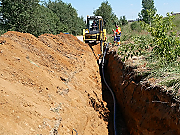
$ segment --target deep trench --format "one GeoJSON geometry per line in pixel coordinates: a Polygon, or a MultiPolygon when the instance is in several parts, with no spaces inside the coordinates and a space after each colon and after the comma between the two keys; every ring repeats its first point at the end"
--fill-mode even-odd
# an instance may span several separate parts
{"type": "MultiPolygon", "coordinates": [[[[159,86],[153,86],[147,82],[143,82],[142,76],[137,75],[132,66],[127,67],[121,60],[120,56],[116,54],[116,50],[112,50],[107,53],[105,60],[106,60],[104,69],[105,73],[105,77],[106,81],[115,94],[117,105],[116,116],[117,114],[116,120],[118,135],[161,135],[180,135],[180,102],[174,99],[172,93],[159,86]]],[[[107,102],[107,106],[109,110],[109,117],[107,118],[109,135],[114,135],[113,114],[114,116],[113,107],[113,102],[112,97],[110,92],[105,85],[102,78],[102,96],[104,101],[107,102]]],[[[95,50],[99,47],[90,46],[97,59],[97,54],[98,50],[95,50]]],[[[98,69],[101,71],[101,64],[98,69]]]]}
{"type": "MultiPolygon", "coordinates": [[[[174,99],[172,94],[164,89],[163,87],[157,86],[153,86],[147,82],[142,81],[143,76],[138,76],[134,70],[133,67],[129,67],[124,64],[121,60],[120,56],[116,54],[116,51],[109,51],[105,57],[106,61],[105,68],[105,77],[108,84],[113,91],[115,95],[118,107],[117,108],[117,113],[116,111],[117,117],[116,116],[118,135],[125,135],[129,134],[134,135],[140,134],[138,135],[180,135],[180,102],[174,99]]],[[[108,127],[110,135],[114,134],[112,121],[113,119],[113,112],[112,97],[110,93],[107,89],[103,82],[102,83],[103,88],[102,90],[103,100],[108,103],[108,107],[110,111],[109,122],[108,127]]]]}
{"type": "MultiPolygon", "coordinates": [[[[113,120],[114,114],[114,104],[112,95],[110,91],[103,80],[105,80],[103,79],[102,70],[102,66],[100,63],[99,68],[101,77],[102,87],[102,96],[103,100],[107,103],[107,107],[109,110],[110,111],[108,119],[108,129],[109,135],[113,135],[115,134],[114,129],[114,118],[113,120]]],[[[124,119],[123,118],[123,117],[120,107],[117,103],[116,101],[116,119],[118,119],[118,121],[116,121],[117,133],[117,135],[129,135],[129,133],[124,119]]],[[[106,74],[107,70],[107,62],[106,60],[104,67],[105,79],[108,84],[111,88],[111,83],[110,83],[108,75],[106,74]]]]}
{"type": "MultiPolygon", "coordinates": [[[[102,64],[103,63],[99,64],[98,56],[99,53],[100,55],[100,49],[99,51],[100,45],[101,44],[89,44],[90,49],[91,48],[94,55],[97,61],[97,65],[98,63],[99,65],[99,71],[100,71],[102,86],[102,98],[107,104],[106,108],[107,107],[109,111],[109,114],[103,119],[106,121],[108,121],[108,133],[109,135],[113,135],[115,134],[114,129],[114,104],[112,95],[110,91],[104,82],[104,81],[102,73],[102,64]]],[[[120,108],[119,104],[116,101],[116,124],[117,130],[116,134],[119,135],[129,135],[129,132],[127,128],[126,123],[123,116],[122,111],[120,108]]],[[[109,79],[110,79],[108,74],[107,73],[108,60],[105,59],[104,72],[105,79],[108,85],[111,87],[112,84],[111,83],[109,79]]],[[[95,106],[94,108],[96,108],[95,106]]]]}

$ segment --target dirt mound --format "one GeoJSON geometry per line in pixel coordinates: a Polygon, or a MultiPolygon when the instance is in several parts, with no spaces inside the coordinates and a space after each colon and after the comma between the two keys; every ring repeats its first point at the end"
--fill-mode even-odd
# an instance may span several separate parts
{"type": "Polygon", "coordinates": [[[62,34],[56,35],[46,34],[42,35],[37,38],[30,34],[10,31],[0,37],[0,109],[0,134],[48,134],[72,134],[72,132],[76,133],[75,130],[81,135],[100,134],[108,134],[107,123],[102,119],[107,116],[103,112],[108,112],[102,99],[101,85],[99,71],[95,56],[92,52],[91,48],[73,36],[68,34],[62,34]],[[95,112],[93,107],[97,107],[95,112]]]}

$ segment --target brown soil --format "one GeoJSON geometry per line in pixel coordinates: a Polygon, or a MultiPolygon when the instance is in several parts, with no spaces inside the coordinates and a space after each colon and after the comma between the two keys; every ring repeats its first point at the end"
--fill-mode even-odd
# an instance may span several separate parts
{"type": "Polygon", "coordinates": [[[96,57],[89,46],[80,41],[75,36],[63,34],[56,35],[46,34],[42,35],[37,38],[30,34],[10,31],[0,37],[0,135],[15,134],[40,134],[44,135],[51,134],[59,134],[66,135],[71,134],[76,134],[75,129],[79,135],[108,135],[107,119],[109,110],[106,107],[106,103],[102,99],[102,91],[101,80],[98,66],[96,61],[96,57]]]}
{"type": "MultiPolygon", "coordinates": [[[[180,102],[174,99],[172,93],[166,91],[164,88],[152,85],[150,83],[142,81],[143,76],[137,74],[136,72],[142,72],[147,69],[145,69],[145,65],[142,65],[135,69],[133,66],[128,66],[123,62],[121,60],[121,56],[117,55],[115,50],[113,51],[109,51],[106,56],[107,65],[106,72],[106,77],[109,84],[111,88],[114,92],[120,109],[129,133],[132,135],[180,135],[180,119],[179,121],[180,113],[180,102]]],[[[121,120],[117,118],[117,121],[121,120]]],[[[137,57],[135,60],[138,61],[137,57]]],[[[123,131],[122,129],[119,130],[123,131]]]]}

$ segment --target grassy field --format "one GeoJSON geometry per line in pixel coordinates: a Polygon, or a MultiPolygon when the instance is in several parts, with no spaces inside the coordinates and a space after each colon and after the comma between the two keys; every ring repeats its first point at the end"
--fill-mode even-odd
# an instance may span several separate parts
{"type": "MultiPolygon", "coordinates": [[[[166,90],[171,92],[174,96],[174,98],[179,99],[180,95],[180,57],[179,57],[175,60],[170,62],[166,62],[163,58],[156,58],[156,55],[152,54],[152,50],[153,50],[155,46],[153,43],[154,38],[152,37],[150,33],[146,31],[141,29],[139,22],[137,22],[132,25],[132,22],[127,25],[122,27],[121,44],[119,48],[119,56],[120,54],[125,63],[131,62],[135,63],[137,67],[142,67],[143,64],[144,66],[143,70],[139,70],[137,74],[140,74],[144,76],[144,81],[152,82],[154,86],[155,85],[163,86],[166,90]],[[133,58],[138,60],[133,62],[133,58]]],[[[176,25],[171,32],[173,32],[172,31],[176,33],[176,37],[179,37],[180,31],[180,15],[176,15],[173,21],[174,25],[176,25]]],[[[112,37],[108,37],[111,38],[112,41],[112,37]]],[[[176,46],[179,47],[180,45],[176,46]]]]}
{"type": "Polygon", "coordinates": [[[180,15],[176,15],[174,20],[173,21],[174,25],[176,25],[176,28],[175,26],[174,31],[177,31],[178,36],[180,33],[180,15]]]}

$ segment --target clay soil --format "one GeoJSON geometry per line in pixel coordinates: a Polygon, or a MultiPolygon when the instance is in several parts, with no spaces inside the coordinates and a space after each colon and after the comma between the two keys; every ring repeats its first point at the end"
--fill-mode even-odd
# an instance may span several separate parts
{"type": "Polygon", "coordinates": [[[80,135],[108,135],[108,124],[107,119],[109,110],[106,107],[106,103],[102,99],[102,92],[101,79],[98,65],[96,59],[97,56],[92,52],[92,48],[82,42],[72,35],[62,34],[56,35],[46,34],[42,35],[37,38],[31,34],[9,31],[0,37],[0,134],[3,135],[27,134],[46,135],[48,134],[53,135],[61,134],[62,135],[70,135],[78,133],[80,135]]]}

